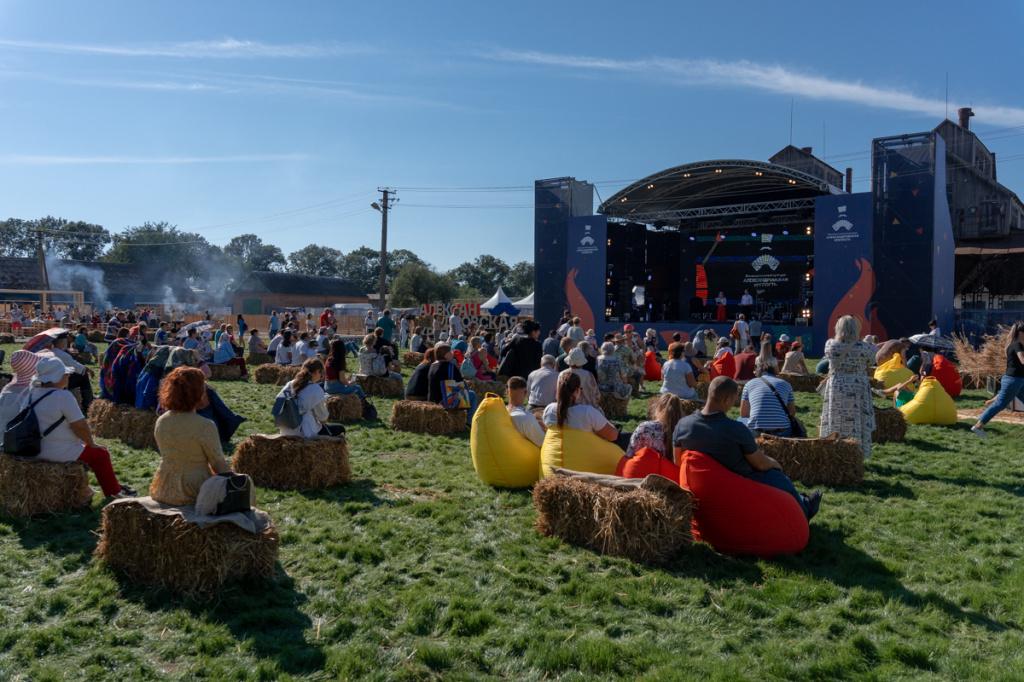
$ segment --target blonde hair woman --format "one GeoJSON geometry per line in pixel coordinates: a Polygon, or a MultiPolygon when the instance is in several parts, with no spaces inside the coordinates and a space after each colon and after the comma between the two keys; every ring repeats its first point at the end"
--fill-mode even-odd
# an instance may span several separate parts
{"type": "Polygon", "coordinates": [[[822,389],[823,405],[820,423],[820,436],[826,436],[836,432],[841,436],[857,439],[866,460],[871,455],[871,437],[876,425],[869,378],[867,371],[874,361],[874,353],[870,346],[860,340],[860,323],[856,318],[846,315],[836,321],[834,337],[825,343],[824,357],[829,363],[829,372],[822,389]]]}

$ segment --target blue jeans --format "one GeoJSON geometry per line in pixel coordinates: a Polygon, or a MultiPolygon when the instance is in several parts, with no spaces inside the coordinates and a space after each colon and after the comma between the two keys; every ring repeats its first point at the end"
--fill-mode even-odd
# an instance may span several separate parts
{"type": "Polygon", "coordinates": [[[767,471],[756,471],[746,477],[761,483],[776,488],[792,495],[796,500],[800,506],[801,510],[807,515],[807,507],[805,498],[800,494],[788,476],[778,469],[771,469],[767,471]]]}
{"type": "Polygon", "coordinates": [[[327,394],[334,395],[347,395],[354,394],[358,396],[361,400],[365,400],[365,394],[362,388],[357,383],[349,384],[343,384],[336,380],[330,380],[324,383],[324,389],[327,394]]]}
{"type": "Polygon", "coordinates": [[[472,425],[472,419],[479,404],[477,395],[475,391],[466,389],[469,397],[470,406],[467,412],[467,424],[472,425]]]}
{"type": "Polygon", "coordinates": [[[979,422],[984,425],[988,423],[994,416],[1004,409],[1012,405],[1014,397],[1024,401],[1024,377],[1013,377],[1008,375],[1004,375],[1001,380],[1000,390],[996,397],[994,402],[988,406],[979,418],[979,422]]]}

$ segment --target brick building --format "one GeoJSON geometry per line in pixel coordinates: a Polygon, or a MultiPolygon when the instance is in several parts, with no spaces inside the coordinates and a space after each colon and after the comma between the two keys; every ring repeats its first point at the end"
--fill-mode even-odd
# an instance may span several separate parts
{"type": "Polygon", "coordinates": [[[253,272],[241,281],[231,294],[232,312],[248,315],[266,315],[272,311],[287,308],[316,308],[329,307],[337,303],[364,303],[368,300],[366,294],[353,284],[343,279],[274,272],[253,272]]]}

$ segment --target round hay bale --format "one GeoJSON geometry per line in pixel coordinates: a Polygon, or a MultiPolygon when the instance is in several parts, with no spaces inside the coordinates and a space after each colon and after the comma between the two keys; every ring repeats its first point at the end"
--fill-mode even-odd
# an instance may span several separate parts
{"type": "Polygon", "coordinates": [[[498,381],[486,381],[475,379],[468,379],[466,382],[468,388],[476,393],[478,399],[482,399],[487,393],[493,393],[503,398],[506,398],[506,383],[498,381]]]}
{"type": "Polygon", "coordinates": [[[824,378],[816,374],[809,374],[805,375],[782,373],[777,377],[788,382],[791,386],[794,392],[817,392],[817,388],[824,378]]]}
{"type": "Polygon", "coordinates": [[[757,442],[765,454],[777,460],[790,478],[800,481],[807,485],[858,485],[864,481],[864,464],[863,453],[857,440],[832,435],[825,438],[788,438],[765,435],[758,436],[757,442]]]}
{"type": "Polygon", "coordinates": [[[217,381],[233,381],[242,380],[242,367],[239,365],[215,364],[208,364],[211,374],[210,379],[217,381]]]}
{"type": "Polygon", "coordinates": [[[97,558],[133,582],[166,589],[193,599],[207,599],[215,597],[222,586],[229,581],[244,579],[268,579],[273,577],[278,556],[279,538],[276,528],[272,524],[258,534],[250,533],[231,523],[221,523],[203,528],[188,522],[178,515],[155,514],[136,500],[127,500],[110,504],[103,508],[100,539],[95,552],[97,558]]]}
{"type": "Polygon", "coordinates": [[[446,435],[467,431],[467,410],[446,410],[440,404],[424,401],[401,400],[394,403],[390,420],[390,424],[393,430],[430,435],[446,435]]]}
{"type": "Polygon", "coordinates": [[[15,344],[15,337],[11,334],[0,334],[0,344],[15,344]]]}
{"type": "Polygon", "coordinates": [[[286,490],[304,490],[323,489],[350,482],[351,474],[346,438],[320,436],[309,439],[298,437],[273,436],[255,434],[250,436],[238,446],[232,460],[235,472],[249,474],[257,486],[286,490]]]}
{"type": "Polygon", "coordinates": [[[282,367],[276,364],[270,363],[266,363],[255,367],[252,373],[255,382],[259,384],[276,384],[281,372],[282,367]]]}
{"type": "MultiPolygon", "coordinates": [[[[702,409],[704,403],[698,401],[681,399],[683,415],[687,416],[702,409]]],[[[648,420],[654,420],[653,409],[655,404],[660,397],[661,393],[649,399],[647,405],[647,416],[648,420]]]]}
{"type": "Polygon", "coordinates": [[[329,395],[326,402],[329,414],[329,422],[349,423],[361,420],[363,415],[362,402],[356,394],[349,394],[347,395],[329,395]]]}
{"type": "Polygon", "coordinates": [[[418,352],[408,351],[402,355],[402,362],[405,367],[414,368],[422,362],[423,358],[423,354],[418,352]]]}
{"type": "Polygon", "coordinates": [[[86,467],[78,462],[58,463],[33,459],[17,458],[0,453],[0,509],[6,516],[23,517],[49,513],[61,513],[88,507],[93,497],[93,491],[90,486],[86,467]]]}
{"type": "Polygon", "coordinates": [[[89,342],[96,343],[102,342],[106,339],[103,331],[97,330],[92,330],[87,333],[87,337],[89,342]]]}
{"type": "Polygon", "coordinates": [[[129,446],[142,449],[157,449],[154,432],[157,416],[155,411],[139,410],[126,405],[117,405],[110,401],[102,399],[94,399],[88,410],[88,421],[94,435],[103,438],[111,438],[118,439],[129,446]]]}
{"type": "Polygon", "coordinates": [[[357,380],[366,395],[387,398],[400,398],[404,397],[404,386],[401,379],[388,376],[387,377],[363,375],[357,375],[357,380]]]}
{"type": "Polygon", "coordinates": [[[641,479],[624,479],[611,476],[574,476],[566,470],[558,469],[556,475],[541,480],[534,486],[533,499],[537,513],[536,528],[542,535],[559,537],[568,543],[586,547],[600,553],[625,557],[638,562],[657,564],[669,561],[685,546],[692,542],[691,530],[692,500],[690,493],[668,479],[654,475],[641,479]]]}
{"type": "Polygon", "coordinates": [[[872,442],[877,443],[903,442],[907,431],[907,423],[903,414],[899,409],[892,407],[883,409],[875,407],[876,428],[872,435],[872,442]]]}
{"type": "Polygon", "coordinates": [[[279,366],[279,371],[277,375],[276,385],[283,386],[293,379],[301,368],[300,366],[279,366]]]}
{"type": "Polygon", "coordinates": [[[275,361],[269,354],[261,353],[249,353],[245,358],[247,366],[255,367],[260,365],[271,364],[275,361]]]}
{"type": "Polygon", "coordinates": [[[608,419],[622,419],[628,417],[629,398],[621,399],[610,393],[602,392],[600,394],[599,407],[608,419]]]}

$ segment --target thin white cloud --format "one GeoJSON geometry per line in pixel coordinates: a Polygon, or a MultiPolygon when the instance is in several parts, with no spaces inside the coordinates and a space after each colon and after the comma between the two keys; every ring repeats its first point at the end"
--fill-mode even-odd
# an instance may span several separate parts
{"type": "Polygon", "coordinates": [[[24,154],[0,155],[0,165],[43,166],[88,165],[178,165],[243,163],[297,161],[308,160],[309,156],[305,154],[255,154],[212,156],[154,156],[156,157],[106,155],[98,156],[42,155],[24,154]]]}
{"type": "MultiPolygon", "coordinates": [[[[706,59],[651,58],[628,60],[521,50],[498,49],[482,53],[483,57],[496,61],[554,67],[573,70],[613,72],[665,79],[677,85],[712,85],[753,89],[806,98],[845,102],[864,106],[909,112],[935,118],[944,118],[947,106],[944,100],[919,96],[906,90],[869,85],[859,81],[847,81],[796,71],[779,65],[763,64],[745,60],[728,62],[706,59]]],[[[972,104],[977,116],[989,123],[1012,126],[1024,125],[1024,108],[998,105],[972,104]]],[[[951,102],[950,109],[962,106],[951,102]]]]}
{"type": "Polygon", "coordinates": [[[275,44],[249,40],[240,40],[228,37],[219,40],[191,41],[167,43],[133,44],[99,44],[0,39],[0,48],[70,54],[123,57],[150,57],[188,59],[207,58],[236,59],[243,58],[318,58],[373,53],[372,49],[366,45],[333,43],[322,44],[312,43],[275,44]]]}

